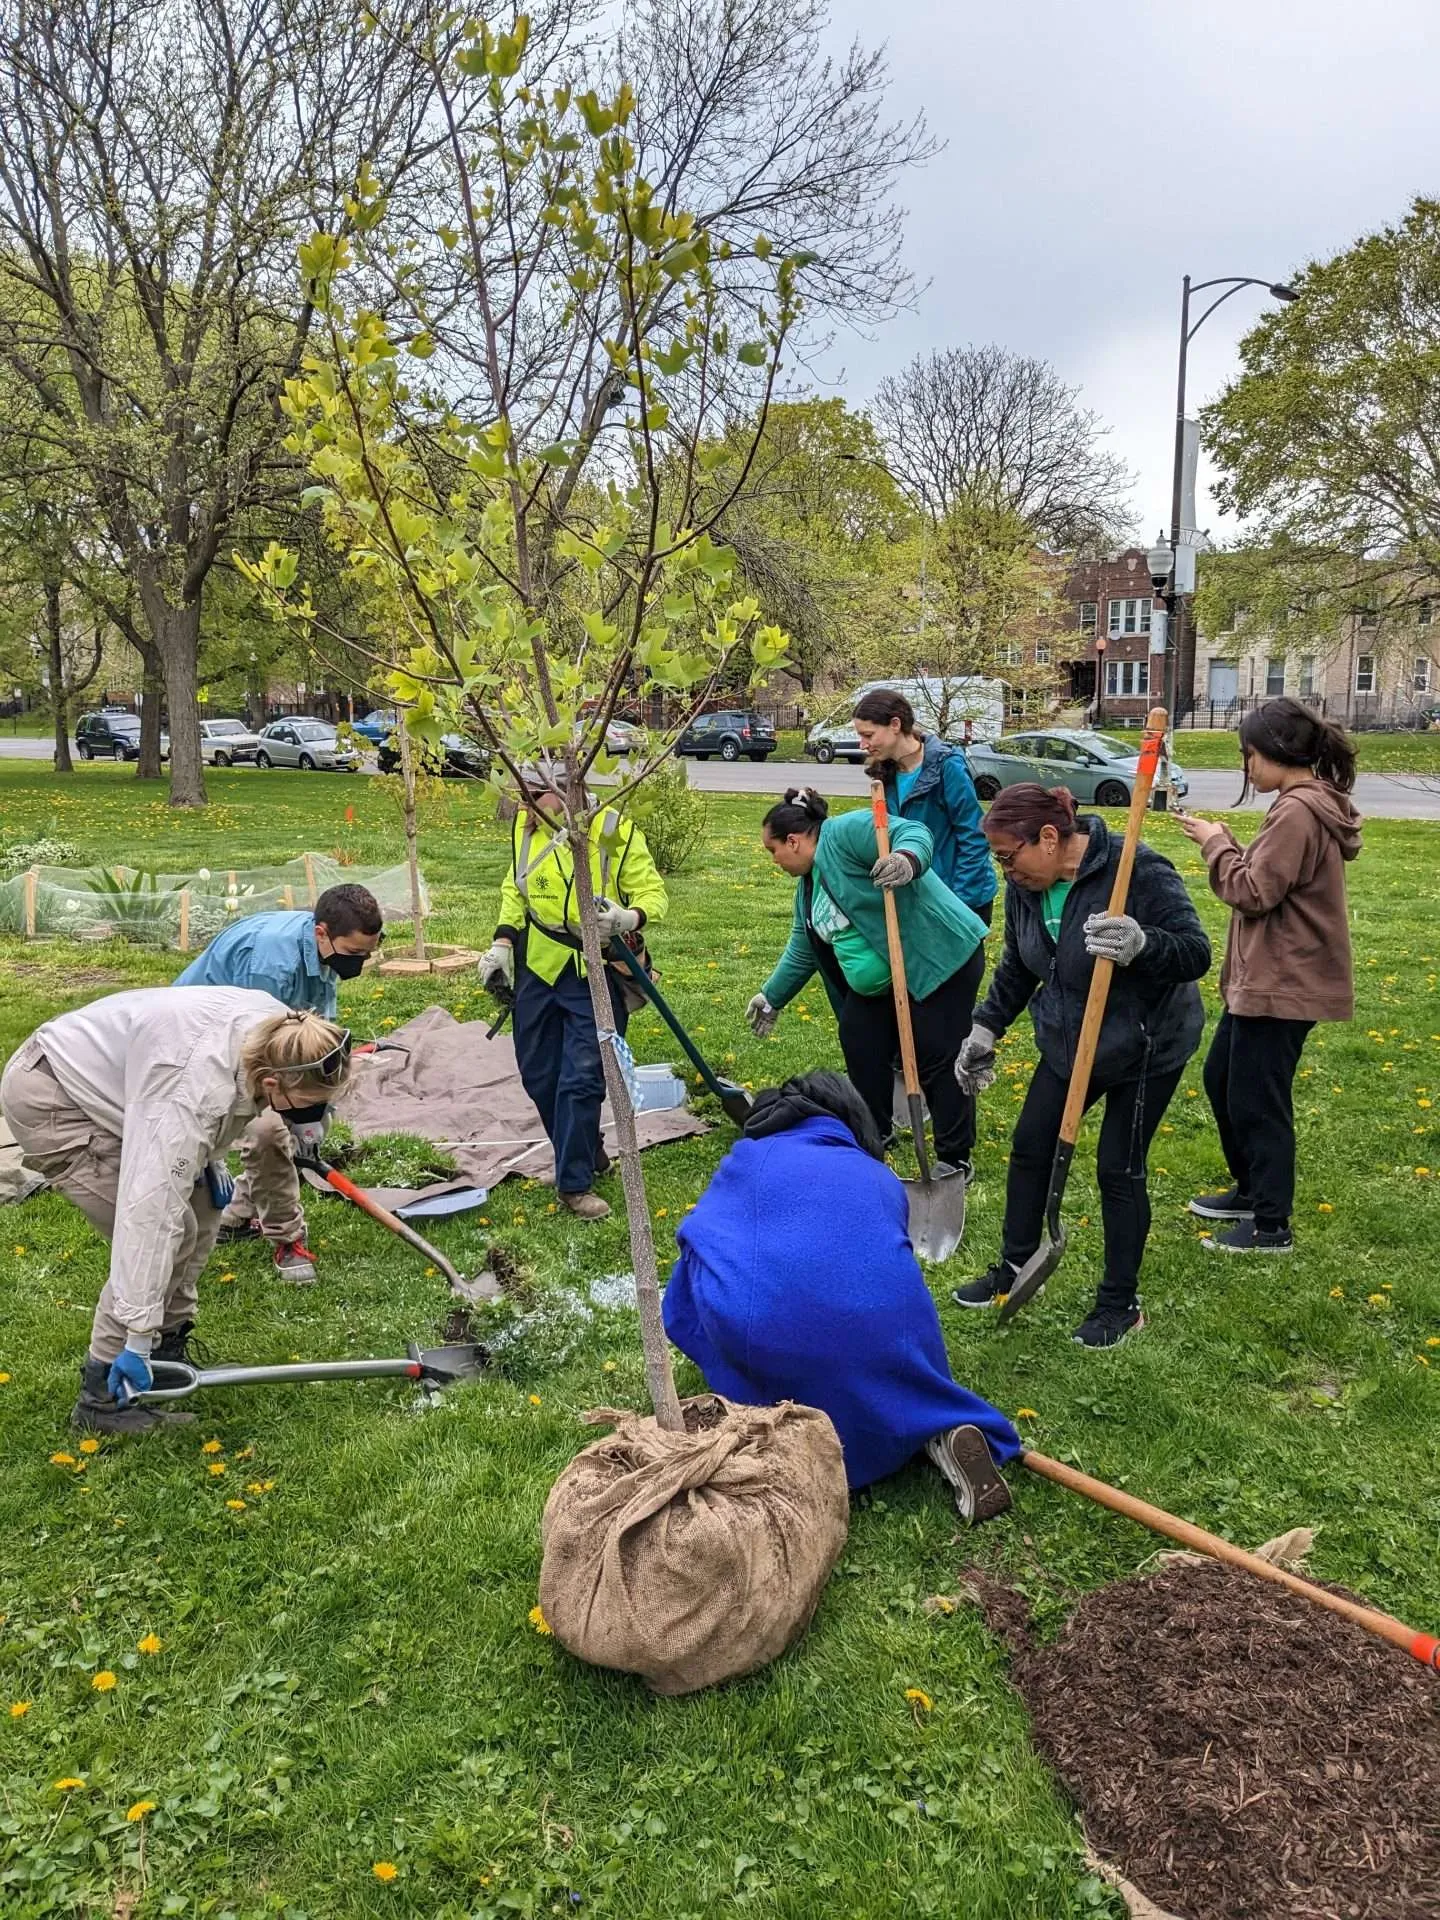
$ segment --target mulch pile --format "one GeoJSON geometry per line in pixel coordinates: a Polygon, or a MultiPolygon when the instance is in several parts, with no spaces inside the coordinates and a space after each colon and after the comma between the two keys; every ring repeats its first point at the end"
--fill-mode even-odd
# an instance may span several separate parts
{"type": "Polygon", "coordinates": [[[1440,1680],[1356,1626],[1222,1564],[1180,1565],[1098,1590],[1083,1599],[1055,1644],[1036,1646],[1023,1598],[976,1571],[966,1577],[989,1625],[1011,1648],[1013,1678],[1032,1715],[1036,1739],[1081,1809],[1090,1843],[1156,1903],[1189,1920],[1433,1920],[1440,1915],[1440,1680]]]}

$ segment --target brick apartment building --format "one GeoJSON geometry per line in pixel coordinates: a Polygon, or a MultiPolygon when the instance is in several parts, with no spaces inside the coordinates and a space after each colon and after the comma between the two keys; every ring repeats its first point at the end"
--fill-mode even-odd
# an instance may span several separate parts
{"type": "Polygon", "coordinates": [[[1110,557],[1074,563],[1066,575],[1060,601],[1061,611],[1053,649],[1060,705],[1092,709],[1100,687],[1102,715],[1116,723],[1141,720],[1159,695],[1163,673],[1162,656],[1150,654],[1153,596],[1145,549],[1130,547],[1110,557]]]}

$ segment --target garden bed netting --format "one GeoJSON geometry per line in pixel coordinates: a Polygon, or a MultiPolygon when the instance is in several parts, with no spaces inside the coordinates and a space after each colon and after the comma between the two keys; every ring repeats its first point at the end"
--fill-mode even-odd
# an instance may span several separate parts
{"type": "MultiPolygon", "coordinates": [[[[410,881],[404,864],[378,870],[342,865],[331,856],[314,853],[273,865],[246,869],[199,869],[189,873],[164,873],[118,865],[77,869],[39,865],[0,881],[0,933],[97,941],[119,937],[139,944],[194,951],[204,947],[231,920],[261,912],[308,907],[328,887],[342,883],[362,884],[375,895],[387,924],[411,919],[410,881]]],[[[422,909],[428,914],[430,897],[421,878],[422,909]]]]}

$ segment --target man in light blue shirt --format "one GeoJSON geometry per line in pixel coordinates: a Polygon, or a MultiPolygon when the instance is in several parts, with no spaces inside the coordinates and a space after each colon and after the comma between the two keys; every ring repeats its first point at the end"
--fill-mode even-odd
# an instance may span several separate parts
{"type": "MultiPolygon", "coordinates": [[[[355,977],[382,940],[383,915],[373,895],[365,887],[342,883],[323,892],[312,911],[283,911],[245,916],[223,930],[177,979],[174,985],[247,987],[268,993],[288,1007],[313,1011],[332,1021],[337,1017],[339,981],[355,977]]],[[[243,1170],[222,1216],[220,1237],[234,1239],[258,1233],[271,1243],[276,1274],[290,1285],[309,1285],[316,1279],[314,1260],[305,1243],[305,1223],[290,1133],[280,1116],[266,1108],[237,1142],[243,1170]]]]}

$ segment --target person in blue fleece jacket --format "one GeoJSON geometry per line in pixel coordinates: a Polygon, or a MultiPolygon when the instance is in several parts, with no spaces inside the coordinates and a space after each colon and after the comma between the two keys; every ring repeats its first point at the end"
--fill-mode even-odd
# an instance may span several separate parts
{"type": "Polygon", "coordinates": [[[908,1205],[902,1185],[883,1163],[880,1138],[865,1104],[844,1076],[820,1070],[758,1094],[750,1121],[677,1234],[681,1251],[664,1296],[664,1321],[671,1341],[700,1367],[711,1390],[741,1403],[765,1405],[789,1399],[824,1410],[838,1429],[850,1487],[861,1488],[896,1471],[923,1449],[946,1477],[965,1521],[983,1521],[1007,1510],[1011,1499],[998,1468],[1019,1454],[1020,1441],[1010,1420],[951,1376],[937,1312],[908,1239],[908,1205]]]}

